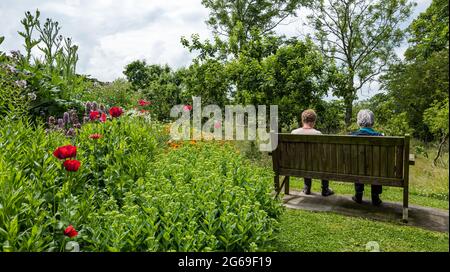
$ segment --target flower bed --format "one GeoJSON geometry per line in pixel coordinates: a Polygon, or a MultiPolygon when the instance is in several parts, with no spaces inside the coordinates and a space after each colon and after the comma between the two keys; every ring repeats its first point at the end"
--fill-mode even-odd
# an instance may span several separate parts
{"type": "Polygon", "coordinates": [[[169,138],[165,127],[141,117],[122,116],[103,122],[91,122],[83,125],[72,139],[57,131],[45,132],[43,127],[33,128],[21,121],[14,122],[0,121],[0,251],[65,251],[76,248],[82,251],[243,251],[266,250],[277,226],[277,218],[282,210],[280,204],[270,197],[272,172],[252,166],[233,149],[232,145],[215,142],[193,142],[178,143],[176,149],[166,145],[169,138]],[[70,144],[76,147],[76,154],[70,154],[67,160],[62,159],[68,150],[58,153],[56,149],[70,144]]]}

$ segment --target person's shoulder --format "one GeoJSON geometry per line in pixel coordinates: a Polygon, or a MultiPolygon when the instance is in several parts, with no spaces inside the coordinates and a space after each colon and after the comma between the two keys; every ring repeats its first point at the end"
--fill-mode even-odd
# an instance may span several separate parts
{"type": "Polygon", "coordinates": [[[314,133],[320,135],[322,134],[322,132],[318,130],[314,129],[314,133]]]}
{"type": "Polygon", "coordinates": [[[292,130],[291,134],[302,134],[303,130],[302,128],[299,128],[292,130]]]}

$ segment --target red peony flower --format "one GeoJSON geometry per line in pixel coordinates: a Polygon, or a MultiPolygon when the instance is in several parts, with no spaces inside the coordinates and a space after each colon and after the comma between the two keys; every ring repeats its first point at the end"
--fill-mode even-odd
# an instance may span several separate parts
{"type": "Polygon", "coordinates": [[[147,106],[151,104],[151,102],[143,100],[144,99],[140,99],[138,102],[140,106],[147,106]]]}
{"type": "Polygon", "coordinates": [[[107,115],[104,113],[102,113],[100,119],[101,122],[106,122],[107,118],[107,115]]]}
{"type": "Polygon", "coordinates": [[[192,110],[192,106],[190,105],[185,105],[183,108],[184,111],[188,111],[192,110]]]}
{"type": "Polygon", "coordinates": [[[81,164],[80,161],[76,160],[67,160],[65,161],[64,161],[63,165],[67,171],[72,172],[77,172],[81,164]]]}
{"type": "Polygon", "coordinates": [[[100,134],[96,133],[95,134],[91,134],[89,137],[89,138],[94,139],[98,139],[104,137],[100,134]]]}
{"type": "Polygon", "coordinates": [[[65,145],[67,146],[58,147],[53,153],[53,155],[59,159],[63,159],[72,158],[76,157],[77,148],[75,146],[69,145],[65,145]]]}
{"type": "Polygon", "coordinates": [[[64,235],[65,235],[71,238],[75,237],[79,234],[78,233],[72,225],[69,225],[64,231],[64,235]]]}
{"type": "Polygon", "coordinates": [[[97,111],[91,111],[89,115],[90,120],[95,120],[99,118],[100,117],[100,113],[97,111]]]}
{"type": "Polygon", "coordinates": [[[114,117],[118,117],[122,115],[123,111],[120,107],[112,107],[109,111],[111,116],[114,117]]]}

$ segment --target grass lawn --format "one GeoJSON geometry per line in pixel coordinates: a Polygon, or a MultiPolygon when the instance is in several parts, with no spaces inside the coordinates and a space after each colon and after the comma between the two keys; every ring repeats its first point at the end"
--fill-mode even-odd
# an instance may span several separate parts
{"type": "MultiPolygon", "coordinates": [[[[373,241],[378,243],[381,251],[407,252],[412,251],[449,251],[449,234],[445,233],[430,231],[415,227],[406,226],[393,222],[381,222],[362,218],[350,217],[328,212],[315,212],[287,209],[281,218],[280,230],[273,243],[275,251],[338,252],[366,251],[366,243],[373,241]]],[[[449,210],[448,194],[449,190],[448,152],[435,167],[432,162],[436,152],[435,148],[426,148],[427,156],[416,154],[416,164],[410,167],[410,205],[425,206],[449,210]]],[[[265,167],[272,168],[271,158],[265,154],[260,154],[256,157],[251,149],[240,146],[241,150],[245,154],[257,164],[265,167]]],[[[402,202],[403,192],[401,188],[383,187],[382,200],[389,201],[402,202]]],[[[330,187],[339,195],[354,195],[354,184],[350,183],[330,181],[330,187]]],[[[290,188],[300,191],[303,187],[303,179],[291,177],[290,188]]],[[[320,192],[320,180],[314,180],[312,191],[320,192]]],[[[364,198],[370,201],[370,185],[366,187],[364,198]]],[[[415,153],[413,147],[411,153],[415,153]]]]}
{"type": "Polygon", "coordinates": [[[366,243],[373,241],[378,243],[381,251],[392,251],[396,252],[415,251],[428,251],[449,252],[449,238],[448,233],[444,233],[429,231],[419,228],[399,225],[399,224],[379,222],[361,218],[349,217],[327,212],[315,212],[287,209],[282,216],[280,230],[273,245],[277,251],[284,252],[290,251],[325,252],[343,252],[366,251],[366,243]]]}

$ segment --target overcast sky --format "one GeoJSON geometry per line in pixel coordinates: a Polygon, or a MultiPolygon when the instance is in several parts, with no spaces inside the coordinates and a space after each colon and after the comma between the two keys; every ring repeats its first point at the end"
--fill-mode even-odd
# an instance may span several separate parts
{"type": "MultiPolygon", "coordinates": [[[[208,38],[211,34],[205,23],[209,11],[201,5],[201,0],[124,0],[120,1],[104,0],[0,0],[0,36],[5,36],[5,41],[0,47],[0,51],[23,50],[23,41],[16,31],[23,30],[20,23],[25,11],[41,10],[41,22],[48,17],[58,21],[62,27],[61,34],[67,37],[72,37],[75,43],[79,45],[79,60],[77,72],[90,75],[103,81],[110,81],[118,77],[123,77],[122,71],[125,65],[136,59],[146,59],[148,63],[168,64],[173,67],[187,66],[193,57],[180,43],[181,36],[190,37],[191,34],[198,33],[202,40],[208,38]]],[[[302,24],[305,20],[301,17],[288,19],[285,24],[275,29],[278,33],[293,37],[306,33],[302,24]]],[[[415,0],[418,4],[412,17],[416,16],[427,8],[432,0],[415,0]]],[[[397,51],[402,54],[403,47],[397,51]]]]}

